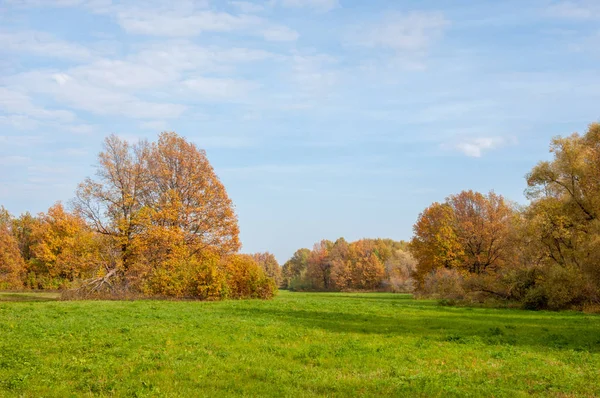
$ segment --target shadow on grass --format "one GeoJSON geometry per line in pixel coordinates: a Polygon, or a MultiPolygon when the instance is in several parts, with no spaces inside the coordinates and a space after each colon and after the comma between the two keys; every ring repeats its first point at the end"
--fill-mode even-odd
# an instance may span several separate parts
{"type": "Polygon", "coordinates": [[[512,318],[510,310],[503,314],[488,313],[473,314],[466,311],[445,312],[440,309],[438,314],[431,314],[435,307],[423,309],[422,315],[418,311],[407,313],[398,308],[396,316],[382,316],[370,314],[358,314],[328,311],[264,308],[233,309],[245,318],[268,318],[289,323],[297,327],[327,330],[336,333],[376,334],[390,336],[408,335],[418,338],[456,344],[473,344],[519,346],[591,352],[600,352],[600,319],[591,319],[581,316],[566,317],[560,313],[530,313],[516,312],[512,318]]]}
{"type": "MultiPolygon", "coordinates": [[[[365,300],[388,301],[392,301],[413,300],[414,298],[412,294],[398,293],[389,293],[385,294],[377,293],[375,295],[371,293],[332,293],[332,298],[338,299],[365,300]]],[[[326,298],[327,293],[318,293],[320,294],[324,294],[326,298]]]]}
{"type": "Polygon", "coordinates": [[[41,293],[29,292],[25,293],[15,292],[0,292],[0,302],[40,302],[57,301],[61,295],[58,293],[41,293]]]}

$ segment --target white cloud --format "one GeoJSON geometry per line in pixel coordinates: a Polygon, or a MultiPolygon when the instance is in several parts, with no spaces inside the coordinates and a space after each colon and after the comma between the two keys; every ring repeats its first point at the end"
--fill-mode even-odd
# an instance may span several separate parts
{"type": "Polygon", "coordinates": [[[40,107],[33,104],[29,96],[19,91],[9,89],[4,87],[0,87],[0,110],[8,114],[18,117],[29,117],[35,120],[52,120],[62,122],[72,122],[75,118],[75,114],[72,112],[64,110],[51,110],[40,107]]]}
{"type": "Polygon", "coordinates": [[[291,77],[296,86],[306,95],[313,96],[320,96],[327,95],[331,89],[339,80],[339,73],[333,67],[337,62],[336,58],[326,54],[302,54],[298,53],[291,56],[292,64],[292,72],[291,77]]]}
{"type": "Polygon", "coordinates": [[[296,31],[285,26],[280,26],[274,25],[262,30],[262,35],[266,40],[271,41],[294,41],[298,39],[299,35],[296,31]]]}
{"type": "Polygon", "coordinates": [[[377,47],[390,49],[399,52],[417,52],[426,50],[435,40],[442,36],[444,30],[449,23],[442,13],[434,12],[412,12],[405,14],[390,14],[376,24],[369,26],[363,26],[358,29],[353,38],[355,44],[363,46],[377,48],[377,47]]]}
{"type": "Polygon", "coordinates": [[[124,30],[130,33],[149,35],[153,36],[178,37],[196,36],[203,32],[229,32],[237,30],[242,30],[262,25],[263,21],[257,17],[249,15],[235,15],[223,12],[216,12],[208,10],[199,11],[191,14],[172,12],[161,12],[153,10],[146,10],[136,9],[134,10],[124,11],[117,13],[117,20],[124,30]]]}
{"type": "Polygon", "coordinates": [[[40,56],[79,60],[85,60],[92,57],[91,51],[85,47],[80,45],[67,42],[59,39],[47,33],[34,31],[23,31],[19,32],[0,32],[0,52],[9,52],[28,53],[40,56]]]}
{"type": "Polygon", "coordinates": [[[51,95],[56,101],[75,109],[83,110],[100,115],[119,115],[134,118],[172,118],[179,117],[186,108],[184,105],[172,103],[161,103],[145,101],[129,93],[116,91],[110,88],[92,84],[67,74],[50,71],[32,71],[13,76],[8,79],[13,84],[22,88],[30,93],[44,94],[51,95]]]}
{"type": "Polygon", "coordinates": [[[339,0],[281,0],[277,1],[275,0],[276,3],[284,7],[297,8],[310,8],[315,10],[324,12],[329,11],[339,6],[339,0]]]}
{"type": "Polygon", "coordinates": [[[250,147],[254,145],[253,141],[248,137],[220,135],[222,136],[206,136],[199,138],[193,140],[199,147],[205,149],[216,148],[233,149],[250,147]]]}
{"type": "Polygon", "coordinates": [[[169,10],[163,11],[156,9],[129,9],[124,11],[120,11],[115,14],[118,22],[121,27],[130,33],[152,36],[170,37],[174,38],[181,37],[194,37],[206,32],[229,32],[240,31],[259,36],[268,41],[292,41],[298,39],[298,33],[288,27],[271,23],[263,18],[244,13],[237,15],[209,10],[182,11],[176,10],[169,10]]]}
{"type": "Polygon", "coordinates": [[[148,121],[140,123],[140,126],[142,129],[156,131],[154,132],[159,132],[166,131],[167,129],[167,123],[164,121],[158,120],[154,120],[152,121],[148,121]]]}
{"type": "Polygon", "coordinates": [[[62,166],[56,166],[40,165],[36,165],[34,166],[28,166],[27,169],[29,172],[37,174],[65,174],[69,173],[72,169],[62,166]]]}
{"type": "Polygon", "coordinates": [[[291,174],[320,176],[327,174],[342,176],[369,175],[392,175],[396,176],[407,173],[407,170],[385,165],[372,165],[366,166],[363,164],[340,162],[341,163],[305,164],[264,164],[238,167],[224,168],[219,171],[230,176],[245,177],[251,177],[249,176],[264,178],[265,174],[280,175],[287,175],[291,174]]]}
{"type": "Polygon", "coordinates": [[[81,157],[86,156],[89,154],[88,150],[87,150],[83,148],[65,148],[55,152],[60,155],[64,155],[70,157],[81,157]]]}
{"type": "Polygon", "coordinates": [[[511,143],[510,140],[503,137],[477,137],[475,138],[464,139],[451,145],[443,145],[445,146],[449,146],[469,157],[481,157],[484,151],[496,149],[511,143]]]}
{"type": "Polygon", "coordinates": [[[8,166],[21,165],[28,163],[32,160],[28,157],[12,155],[13,156],[1,156],[0,159],[0,165],[4,166],[8,166]]]}
{"type": "MultiPolygon", "coordinates": [[[[30,98],[41,94],[49,96],[61,106],[90,112],[102,115],[118,115],[141,119],[168,119],[178,117],[187,107],[181,103],[189,100],[218,101],[238,101],[260,85],[251,81],[234,77],[236,69],[242,64],[282,58],[266,51],[244,48],[202,47],[187,41],[168,41],[141,45],[139,52],[130,55],[123,59],[96,59],[86,64],[61,70],[37,70],[0,78],[0,83],[13,88],[0,88],[0,109],[7,113],[23,115],[46,120],[54,119],[63,123],[74,121],[75,115],[71,112],[60,110],[48,110],[31,105],[30,98]],[[207,77],[206,74],[225,74],[232,77],[207,77]],[[149,91],[156,100],[143,99],[149,91]]],[[[22,117],[18,118],[13,115],[9,118],[5,115],[0,122],[20,128],[32,128],[36,126],[35,120],[29,122],[22,117]]],[[[63,128],[68,129],[77,129],[76,125],[63,128]]]]}
{"type": "Polygon", "coordinates": [[[197,77],[181,82],[184,86],[191,90],[196,94],[210,100],[239,100],[248,95],[249,92],[259,87],[256,83],[248,81],[228,78],[215,78],[197,77]]]}
{"type": "Polygon", "coordinates": [[[68,131],[74,134],[83,135],[90,135],[98,131],[98,127],[94,125],[84,124],[74,124],[76,125],[72,125],[64,126],[63,128],[68,131]]]}
{"type": "Polygon", "coordinates": [[[546,10],[546,14],[552,17],[571,19],[600,19],[600,5],[597,0],[585,1],[565,1],[557,2],[549,6],[546,10]]]}
{"type": "Polygon", "coordinates": [[[104,59],[93,63],[78,67],[69,70],[67,75],[62,74],[55,77],[60,85],[64,85],[72,78],[102,87],[109,87],[117,89],[146,89],[154,87],[158,87],[177,80],[177,70],[165,68],[158,68],[154,66],[139,62],[133,62],[122,60],[112,60],[104,59]]]}
{"type": "Polygon", "coordinates": [[[85,0],[6,0],[7,3],[15,6],[26,7],[68,7],[77,6],[85,3],[85,0]]]}
{"type": "Polygon", "coordinates": [[[37,128],[39,125],[38,121],[26,116],[20,115],[0,115],[0,125],[7,126],[19,130],[31,130],[37,128]]]}
{"type": "Polygon", "coordinates": [[[21,135],[16,136],[14,135],[2,135],[0,138],[0,144],[2,144],[2,147],[5,148],[9,146],[23,146],[27,147],[39,144],[43,142],[43,138],[41,136],[21,135]]]}
{"type": "Polygon", "coordinates": [[[265,7],[263,5],[254,3],[247,1],[230,1],[229,3],[243,13],[257,13],[263,11],[264,11],[265,7]]]}
{"type": "Polygon", "coordinates": [[[140,52],[129,57],[129,61],[169,73],[174,73],[178,74],[184,71],[213,72],[229,71],[239,64],[262,61],[276,57],[275,55],[263,50],[234,47],[226,48],[199,46],[187,41],[168,41],[148,45],[142,48],[140,52]]]}

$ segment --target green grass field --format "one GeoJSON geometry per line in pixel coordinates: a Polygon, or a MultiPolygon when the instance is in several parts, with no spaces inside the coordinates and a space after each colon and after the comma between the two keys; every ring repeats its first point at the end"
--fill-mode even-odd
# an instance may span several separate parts
{"type": "Polygon", "coordinates": [[[212,397],[231,396],[396,396],[482,396],[513,397],[534,395],[563,397],[580,396],[600,396],[600,316],[571,312],[556,313],[493,309],[442,307],[431,301],[416,301],[406,295],[293,293],[283,291],[272,301],[181,302],[170,301],[96,302],[71,302],[55,301],[57,295],[0,293],[0,396],[53,397],[86,396],[208,396],[212,397]]]}

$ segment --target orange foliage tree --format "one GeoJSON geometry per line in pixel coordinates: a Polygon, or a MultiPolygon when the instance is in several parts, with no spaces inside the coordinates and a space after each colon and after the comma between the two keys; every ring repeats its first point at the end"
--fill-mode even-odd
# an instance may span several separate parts
{"type": "Polygon", "coordinates": [[[363,290],[369,291],[376,290],[412,291],[412,266],[406,263],[404,254],[410,257],[404,250],[407,245],[403,242],[398,242],[388,239],[363,239],[349,243],[343,238],[339,238],[334,242],[325,239],[314,245],[313,250],[303,249],[298,250],[291,259],[284,264],[283,271],[287,279],[287,287],[293,290],[334,291],[363,290]],[[393,288],[390,278],[394,278],[393,288]]]}
{"type": "Polygon", "coordinates": [[[38,215],[37,222],[33,224],[30,236],[30,252],[29,269],[32,274],[28,278],[28,283],[35,287],[42,288],[55,287],[65,287],[75,280],[92,276],[99,257],[98,242],[95,235],[81,218],[66,211],[61,203],[57,203],[49,209],[47,213],[38,215]]]}
{"type": "Polygon", "coordinates": [[[18,289],[23,287],[23,280],[25,273],[25,263],[21,255],[17,241],[13,236],[11,230],[12,218],[8,212],[2,207],[0,207],[0,289],[18,289]]]}
{"type": "Polygon", "coordinates": [[[334,281],[339,290],[373,290],[380,287],[385,276],[385,266],[376,253],[376,243],[372,240],[360,240],[349,244],[344,252],[344,255],[332,260],[334,264],[334,281]]]}
{"type": "Polygon", "coordinates": [[[265,274],[255,262],[237,258],[234,254],[240,247],[237,219],[231,201],[203,151],[176,134],[166,132],[159,135],[158,141],[154,143],[143,141],[133,145],[113,135],[107,138],[99,159],[97,179],[87,179],[79,186],[74,204],[76,210],[97,233],[107,238],[109,249],[104,251],[114,254],[111,268],[98,270],[99,277],[84,285],[88,294],[103,288],[113,288],[108,279],[121,279],[119,286],[152,295],[205,298],[242,297],[247,293],[252,297],[267,297],[275,291],[261,280],[265,274]],[[254,285],[243,290],[240,275],[248,276],[248,283],[254,285]]]}
{"type": "Polygon", "coordinates": [[[515,215],[514,211],[501,195],[497,195],[493,191],[485,195],[469,190],[449,197],[447,201],[453,210],[454,216],[454,224],[453,228],[458,238],[462,254],[458,266],[465,269],[469,272],[479,274],[504,265],[510,254],[510,239],[512,223],[515,215]]]}
{"type": "Polygon", "coordinates": [[[327,240],[323,240],[320,242],[315,244],[308,258],[307,265],[307,276],[311,282],[315,290],[330,290],[333,288],[332,277],[332,268],[333,264],[330,258],[329,253],[333,246],[332,242],[327,240]]]}
{"type": "Polygon", "coordinates": [[[425,276],[436,269],[441,268],[453,268],[458,265],[464,249],[461,246],[455,230],[453,227],[454,221],[454,213],[452,208],[448,203],[441,204],[436,202],[424,210],[419,216],[413,228],[414,234],[409,246],[411,252],[415,258],[418,265],[415,276],[418,282],[422,284],[425,276]]]}
{"type": "Polygon", "coordinates": [[[488,272],[504,265],[510,254],[510,240],[515,213],[511,206],[505,201],[503,197],[492,192],[486,195],[471,191],[464,191],[456,195],[450,196],[445,203],[434,203],[420,215],[414,227],[414,236],[410,243],[410,249],[418,264],[416,272],[417,280],[422,283],[426,275],[440,268],[456,269],[469,273],[478,274],[488,272]]]}
{"type": "Polygon", "coordinates": [[[185,243],[196,251],[209,247],[223,254],[236,252],[239,248],[239,230],[233,206],[223,186],[209,162],[204,151],[174,133],[162,133],[159,137],[158,142],[151,145],[147,166],[148,186],[144,191],[143,204],[154,211],[152,222],[160,226],[177,227],[185,232],[185,243]]]}

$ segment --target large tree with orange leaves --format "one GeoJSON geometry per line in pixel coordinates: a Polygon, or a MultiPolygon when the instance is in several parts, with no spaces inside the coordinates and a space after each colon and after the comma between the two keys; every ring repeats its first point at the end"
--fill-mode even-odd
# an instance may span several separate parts
{"type": "Polygon", "coordinates": [[[175,133],[162,133],[154,144],[143,141],[133,144],[113,135],[105,140],[104,149],[100,154],[96,179],[87,179],[79,186],[74,204],[77,211],[95,231],[108,237],[119,254],[119,260],[107,275],[119,275],[134,282],[173,261],[184,265],[192,257],[205,250],[224,255],[236,252],[239,248],[237,219],[231,201],[209,162],[204,152],[175,133]]]}
{"type": "Polygon", "coordinates": [[[492,192],[486,195],[471,191],[464,191],[456,195],[452,195],[443,203],[434,203],[420,215],[414,227],[414,236],[410,244],[411,252],[417,261],[416,279],[421,283],[426,275],[439,268],[456,269],[475,274],[484,273],[504,265],[509,254],[509,249],[514,211],[503,197],[492,192]]]}
{"type": "Polygon", "coordinates": [[[97,168],[96,179],[88,178],[78,186],[74,203],[75,209],[92,227],[95,231],[110,238],[120,253],[119,269],[126,274],[134,260],[134,241],[145,229],[146,213],[143,200],[150,194],[151,180],[148,170],[148,160],[150,152],[149,143],[142,141],[133,145],[115,135],[111,135],[105,139],[103,151],[99,154],[97,168]]]}
{"type": "Polygon", "coordinates": [[[515,214],[512,208],[501,195],[490,192],[486,195],[469,190],[449,197],[447,201],[453,210],[454,216],[453,226],[462,250],[458,267],[463,268],[469,272],[479,274],[506,264],[509,254],[512,225],[515,214]]]}
{"type": "Polygon", "coordinates": [[[463,249],[453,226],[454,220],[454,213],[452,207],[446,203],[442,204],[436,202],[424,210],[419,216],[413,228],[414,234],[409,246],[411,252],[417,261],[416,278],[419,283],[422,283],[425,276],[434,270],[440,268],[452,268],[457,266],[463,253],[463,249]]]}

